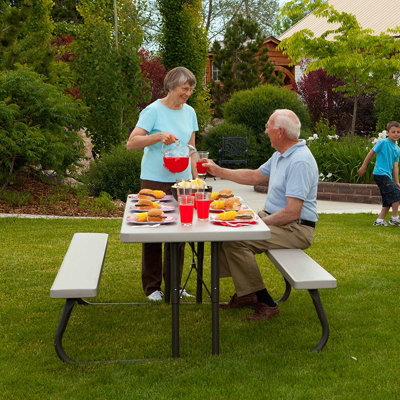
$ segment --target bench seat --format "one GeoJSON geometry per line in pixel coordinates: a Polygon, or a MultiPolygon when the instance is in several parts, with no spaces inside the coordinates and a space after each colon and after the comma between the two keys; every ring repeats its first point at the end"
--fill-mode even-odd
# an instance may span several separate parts
{"type": "Polygon", "coordinates": [[[62,361],[69,362],[76,362],[65,353],[62,343],[62,339],[75,303],[87,305],[88,303],[81,298],[86,297],[93,297],[97,296],[99,284],[107,248],[108,238],[108,234],[102,233],[75,233],[70,244],[50,291],[50,298],[65,298],[66,300],[64,307],[56,332],[54,339],[54,345],[57,354],[62,361]]]}
{"type": "Polygon", "coordinates": [[[271,249],[266,252],[267,256],[283,276],[286,284],[285,292],[278,302],[286,301],[290,294],[292,287],[299,290],[308,290],[313,302],[316,311],[322,327],[322,335],[320,341],[312,350],[314,351],[321,350],[325,345],[329,337],[329,325],[319,294],[318,289],[323,289],[336,288],[337,282],[335,278],[301,249],[271,249]]]}
{"type": "Polygon", "coordinates": [[[269,250],[267,254],[271,261],[282,274],[292,287],[299,290],[309,289],[336,288],[337,284],[336,279],[307,254],[299,249],[272,249],[274,250],[269,250]]]}
{"type": "Polygon", "coordinates": [[[108,234],[102,233],[75,233],[59,270],[50,291],[50,298],[72,298],[93,297],[97,296],[100,279],[106,252],[108,240],[108,234]]]}

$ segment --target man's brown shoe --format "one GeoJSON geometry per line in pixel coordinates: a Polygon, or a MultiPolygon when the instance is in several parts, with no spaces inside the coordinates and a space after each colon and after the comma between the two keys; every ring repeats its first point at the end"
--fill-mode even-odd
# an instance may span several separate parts
{"type": "Polygon", "coordinates": [[[251,293],[247,295],[242,296],[238,297],[236,293],[231,297],[230,302],[220,303],[220,308],[224,309],[237,308],[252,306],[256,305],[258,301],[255,293],[251,293]]]}
{"type": "Polygon", "coordinates": [[[264,303],[260,302],[255,306],[255,313],[247,318],[248,321],[260,321],[268,319],[274,316],[275,315],[279,314],[280,311],[278,305],[271,307],[264,303]]]}

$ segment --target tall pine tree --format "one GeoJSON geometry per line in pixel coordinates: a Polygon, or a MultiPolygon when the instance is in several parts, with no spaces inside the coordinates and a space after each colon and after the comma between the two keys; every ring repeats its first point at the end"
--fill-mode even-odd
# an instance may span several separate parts
{"type": "Polygon", "coordinates": [[[162,19],[161,50],[163,64],[167,71],[178,66],[183,66],[189,69],[195,75],[197,82],[196,90],[188,102],[195,108],[199,123],[200,130],[205,126],[210,117],[209,99],[208,92],[205,88],[203,83],[205,74],[208,50],[207,34],[202,23],[201,6],[201,0],[159,0],[158,5],[162,19]]]}
{"type": "Polygon", "coordinates": [[[273,64],[269,62],[269,57],[267,48],[263,46],[265,38],[256,22],[240,15],[227,27],[224,39],[221,43],[217,41],[213,44],[212,51],[214,55],[213,63],[219,70],[219,82],[212,82],[211,87],[211,91],[217,116],[221,113],[221,106],[237,91],[255,87],[263,83],[275,84],[280,85],[280,76],[273,75],[274,69],[273,64]]]}

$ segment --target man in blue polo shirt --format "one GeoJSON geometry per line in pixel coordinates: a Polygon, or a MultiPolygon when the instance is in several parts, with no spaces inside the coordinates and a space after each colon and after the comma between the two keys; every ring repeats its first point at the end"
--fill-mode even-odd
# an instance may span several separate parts
{"type": "Polygon", "coordinates": [[[269,138],[272,146],[276,151],[269,160],[256,170],[245,169],[233,170],[220,167],[210,160],[204,163],[210,173],[216,176],[233,181],[240,184],[257,185],[268,182],[268,192],[264,208],[259,214],[262,219],[270,228],[271,236],[269,240],[233,242],[223,242],[219,256],[220,277],[232,277],[235,286],[236,292],[228,303],[222,303],[220,308],[234,308],[250,306],[254,306],[255,313],[246,319],[253,321],[264,320],[279,314],[279,307],[269,295],[262,278],[254,255],[275,248],[297,248],[304,249],[310,246],[314,238],[314,229],[318,218],[316,201],[318,182],[318,168],[315,160],[304,140],[299,139],[301,124],[296,114],[292,110],[282,109],[274,112],[269,119],[266,125],[265,133],[269,138]]]}

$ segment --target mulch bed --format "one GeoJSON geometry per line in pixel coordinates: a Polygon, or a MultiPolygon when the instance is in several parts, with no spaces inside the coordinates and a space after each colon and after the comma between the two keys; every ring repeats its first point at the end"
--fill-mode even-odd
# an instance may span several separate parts
{"type": "MultiPolygon", "coordinates": [[[[6,190],[17,192],[18,196],[22,196],[24,192],[29,192],[33,199],[21,206],[11,206],[4,200],[0,199],[0,213],[16,214],[51,215],[60,216],[93,217],[123,217],[125,203],[118,201],[114,203],[116,207],[113,211],[105,210],[92,210],[89,206],[83,207],[79,204],[79,200],[73,191],[63,190],[63,196],[57,196],[60,190],[60,186],[53,183],[46,183],[32,176],[27,175],[25,176],[19,176],[16,183],[8,185],[6,190]]],[[[86,199],[88,205],[95,202],[94,198],[90,197],[86,199]]]]}

